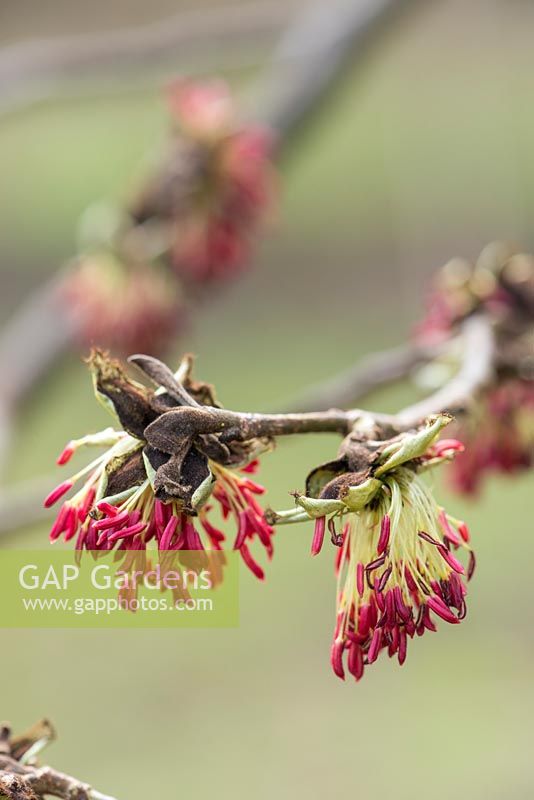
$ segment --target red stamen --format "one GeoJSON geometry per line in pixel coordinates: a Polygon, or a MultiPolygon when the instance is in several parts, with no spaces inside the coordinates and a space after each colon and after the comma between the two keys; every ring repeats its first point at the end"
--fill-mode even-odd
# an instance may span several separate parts
{"type": "Polygon", "coordinates": [[[437,628],[433,622],[430,616],[429,610],[425,607],[423,611],[422,618],[422,624],[424,628],[432,632],[436,632],[437,628]]]}
{"type": "Polygon", "coordinates": [[[101,501],[97,504],[97,508],[108,516],[117,516],[119,512],[117,507],[105,501],[101,501]]]}
{"type": "Polygon", "coordinates": [[[91,487],[87,492],[83,503],[81,507],[79,508],[78,515],[80,522],[84,522],[87,516],[93,505],[96,494],[95,489],[91,487]]]}
{"type": "Polygon", "coordinates": [[[259,467],[260,463],[258,459],[252,460],[249,464],[244,467],[241,468],[241,472],[251,474],[255,474],[257,471],[259,467]]]}
{"type": "Polygon", "coordinates": [[[322,547],[324,539],[326,522],[326,517],[323,516],[315,520],[315,525],[313,539],[312,538],[311,552],[312,556],[317,555],[320,551],[322,547]]]}
{"type": "Polygon", "coordinates": [[[233,550],[239,550],[243,546],[245,542],[250,529],[250,525],[248,517],[245,511],[240,511],[238,517],[238,529],[236,538],[234,543],[233,550]]]}
{"type": "Polygon", "coordinates": [[[130,516],[130,512],[126,509],[121,512],[110,517],[106,517],[95,522],[95,529],[98,531],[102,531],[114,528],[118,528],[125,523],[129,521],[130,516]]]}
{"type": "Polygon", "coordinates": [[[50,542],[55,542],[59,537],[65,528],[65,523],[67,519],[69,510],[69,506],[65,503],[60,510],[56,520],[50,532],[49,537],[50,542]]]}
{"type": "Polygon", "coordinates": [[[388,545],[390,536],[390,527],[391,527],[389,515],[385,515],[382,519],[381,524],[381,530],[380,535],[377,546],[377,552],[380,556],[386,549],[388,545]]]}
{"type": "Polygon", "coordinates": [[[61,466],[67,463],[72,457],[76,449],[69,443],[59,455],[56,461],[57,465],[61,466]]]}
{"type": "Polygon", "coordinates": [[[359,644],[353,642],[350,647],[347,663],[349,671],[354,677],[356,681],[360,680],[363,675],[364,671],[363,651],[359,644]]]}
{"type": "Polygon", "coordinates": [[[405,603],[402,594],[401,588],[398,586],[396,586],[393,591],[394,593],[395,603],[398,615],[404,621],[402,622],[407,622],[410,618],[412,613],[409,607],[405,603]]]}
{"type": "Polygon", "coordinates": [[[468,527],[465,522],[461,522],[459,526],[458,527],[458,531],[464,542],[467,543],[470,541],[470,535],[468,527]]]}
{"type": "Polygon", "coordinates": [[[406,660],[407,650],[407,638],[406,631],[402,627],[399,632],[398,662],[401,667],[406,660]]]}
{"type": "Polygon", "coordinates": [[[375,578],[373,588],[375,592],[373,598],[379,610],[383,613],[385,610],[385,600],[382,594],[379,590],[380,577],[375,578]]]}
{"type": "Polygon", "coordinates": [[[369,664],[373,663],[377,658],[381,647],[382,641],[383,632],[382,628],[378,628],[374,631],[367,657],[369,664]]]}
{"type": "Polygon", "coordinates": [[[136,535],[141,532],[146,528],[146,522],[139,522],[135,524],[123,529],[116,532],[109,536],[108,542],[113,543],[120,539],[122,539],[136,535]]]}
{"type": "Polygon", "coordinates": [[[264,580],[265,576],[263,569],[260,566],[252,557],[248,548],[246,544],[241,547],[240,552],[244,562],[254,575],[260,580],[264,580]]]}
{"type": "Polygon", "coordinates": [[[364,566],[362,562],[359,562],[357,565],[356,576],[357,590],[360,597],[363,596],[364,590],[364,566]]]}
{"type": "Polygon", "coordinates": [[[159,549],[164,551],[170,549],[170,545],[179,523],[179,519],[175,516],[171,516],[170,520],[168,522],[165,527],[159,543],[159,549]]]}
{"type": "Polygon", "coordinates": [[[476,559],[475,555],[473,551],[471,551],[469,557],[469,562],[467,572],[467,580],[470,581],[475,571],[476,565],[476,559]]]}
{"type": "Polygon", "coordinates": [[[48,494],[44,501],[44,507],[48,508],[55,504],[55,503],[71,489],[74,484],[72,480],[67,480],[60,484],[53,490],[48,494]]]}
{"type": "Polygon", "coordinates": [[[266,490],[263,486],[248,479],[243,484],[244,489],[256,494],[260,495],[265,494],[266,490]]]}
{"type": "Polygon", "coordinates": [[[154,510],[155,520],[158,529],[162,534],[170,518],[171,509],[170,505],[165,504],[160,501],[156,499],[154,506],[154,510]]]}
{"type": "Polygon", "coordinates": [[[424,531],[420,531],[419,530],[418,535],[420,538],[437,547],[441,547],[443,546],[441,542],[435,539],[427,533],[424,531]]]}
{"type": "Polygon", "coordinates": [[[390,565],[384,572],[381,576],[376,590],[380,593],[383,591],[391,575],[392,571],[392,566],[390,565]]]}
{"type": "Polygon", "coordinates": [[[385,598],[386,610],[386,619],[387,623],[390,628],[396,627],[396,608],[394,590],[389,590],[386,594],[385,598]]]}
{"type": "Polygon", "coordinates": [[[372,571],[378,568],[384,564],[385,562],[385,557],[383,554],[382,556],[370,562],[366,565],[365,570],[368,572],[372,571]]]}
{"type": "Polygon", "coordinates": [[[331,664],[334,672],[340,679],[345,680],[345,675],[343,665],[343,655],[344,645],[343,641],[338,642],[334,641],[332,645],[331,652],[331,664]]]}
{"type": "Polygon", "coordinates": [[[444,439],[437,442],[433,447],[433,451],[436,457],[440,457],[448,453],[461,452],[465,450],[464,444],[458,440],[454,439],[444,439]]]}
{"type": "Polygon", "coordinates": [[[426,599],[426,605],[444,620],[452,624],[457,624],[458,620],[457,618],[446,605],[443,600],[436,595],[434,595],[426,599]]]}
{"type": "Polygon", "coordinates": [[[443,509],[440,513],[438,518],[439,520],[445,535],[452,543],[458,546],[461,544],[460,538],[456,532],[452,527],[443,509]]]}
{"type": "Polygon", "coordinates": [[[367,636],[370,626],[370,607],[367,603],[361,606],[359,611],[358,624],[358,633],[362,636],[367,636]]]}
{"type": "Polygon", "coordinates": [[[465,572],[463,565],[458,561],[452,553],[445,548],[442,545],[439,549],[441,556],[454,571],[459,574],[464,574],[465,572]]]}

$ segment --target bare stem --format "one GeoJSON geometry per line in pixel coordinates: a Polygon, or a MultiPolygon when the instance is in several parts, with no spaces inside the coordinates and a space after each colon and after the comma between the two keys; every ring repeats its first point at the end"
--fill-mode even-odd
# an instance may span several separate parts
{"type": "Polygon", "coordinates": [[[410,427],[426,416],[444,411],[454,414],[462,413],[471,403],[479,390],[489,383],[494,373],[496,354],[494,334],[490,319],[485,314],[477,314],[465,320],[462,327],[461,343],[462,349],[462,360],[460,368],[454,377],[438,391],[419,402],[405,408],[395,416],[400,427],[410,427]]]}
{"type": "Polygon", "coordinates": [[[288,411],[317,411],[326,410],[332,407],[347,407],[381,387],[406,378],[415,368],[432,360],[442,351],[444,347],[419,345],[412,343],[408,343],[392,349],[369,355],[355,365],[330,378],[306,388],[300,395],[289,404],[288,411]]]}
{"type": "Polygon", "coordinates": [[[461,413],[469,406],[477,392],[489,382],[493,374],[495,357],[495,345],[491,321],[486,315],[478,314],[464,321],[461,332],[462,362],[456,375],[438,391],[421,401],[405,408],[393,415],[380,414],[355,408],[345,411],[338,409],[302,413],[272,414],[241,413],[217,408],[183,406],[164,413],[147,427],[145,434],[149,444],[167,453],[173,453],[181,441],[208,434],[218,434],[221,441],[244,440],[265,436],[277,437],[294,434],[332,432],[347,436],[357,423],[367,419],[379,425],[386,426],[389,432],[409,429],[430,415],[445,412],[453,414],[461,413]]]}
{"type": "Polygon", "coordinates": [[[183,406],[164,413],[148,426],[145,431],[146,440],[151,446],[168,453],[174,453],[184,440],[207,435],[218,434],[221,442],[245,441],[264,436],[276,437],[295,434],[329,432],[347,435],[362,413],[355,411],[347,412],[335,409],[325,412],[301,414],[264,414],[242,413],[211,407],[197,407],[183,406]]]}
{"type": "Polygon", "coordinates": [[[0,755],[0,797],[25,798],[29,800],[51,796],[63,800],[114,800],[114,798],[96,791],[90,786],[70,776],[55,770],[49,766],[41,767],[22,764],[8,755],[0,755]],[[8,792],[4,796],[2,792],[8,792]]]}
{"type": "MultiPolygon", "coordinates": [[[[189,404],[178,407],[163,414],[146,429],[146,438],[151,445],[169,453],[173,453],[183,439],[217,434],[221,441],[244,440],[265,436],[275,437],[308,433],[336,433],[344,437],[359,423],[371,423],[382,427],[390,433],[400,432],[415,426],[423,417],[443,412],[457,414],[466,411],[475,395],[492,379],[496,356],[494,338],[490,319],[485,315],[479,314],[466,320],[460,334],[462,360],[457,374],[437,392],[393,415],[381,414],[356,408],[344,411],[336,408],[302,413],[257,414],[189,404]]],[[[43,514],[40,501],[50,488],[51,480],[39,479],[19,487],[15,487],[0,498],[0,534],[40,519],[43,514]]],[[[384,383],[392,375],[400,377],[402,369],[412,363],[411,347],[370,357],[367,363],[380,365],[374,372],[370,368],[367,376],[368,386],[377,374],[384,383]],[[391,374],[385,368],[391,364],[391,374]]],[[[134,356],[131,360],[157,382],[163,381],[171,395],[176,388],[176,379],[168,369],[155,359],[144,356],[134,356]]],[[[186,393],[179,396],[182,402],[188,402],[186,393]]],[[[327,398],[326,387],[321,387],[325,402],[327,398]]]]}

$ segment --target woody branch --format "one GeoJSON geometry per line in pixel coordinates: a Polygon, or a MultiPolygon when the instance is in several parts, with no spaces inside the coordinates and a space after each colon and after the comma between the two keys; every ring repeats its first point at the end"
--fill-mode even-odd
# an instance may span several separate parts
{"type": "MultiPolygon", "coordinates": [[[[303,413],[271,414],[242,413],[216,408],[182,406],[163,414],[146,429],[146,437],[150,444],[167,452],[172,452],[178,441],[200,435],[219,434],[221,440],[245,440],[260,436],[282,436],[294,434],[332,432],[347,436],[358,423],[372,422],[384,430],[388,436],[414,427],[422,419],[433,414],[443,413],[458,414],[466,411],[477,393],[490,381],[493,374],[496,351],[491,322],[485,314],[480,313],[466,319],[462,326],[461,337],[463,357],[458,371],[446,385],[420,402],[402,409],[396,415],[381,414],[356,408],[347,410],[335,409],[303,413]]],[[[142,357],[133,357],[135,362],[142,363],[142,357]]]]}

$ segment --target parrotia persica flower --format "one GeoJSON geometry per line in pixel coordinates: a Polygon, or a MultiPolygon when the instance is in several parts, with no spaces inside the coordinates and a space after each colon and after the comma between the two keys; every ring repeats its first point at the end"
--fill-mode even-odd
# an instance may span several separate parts
{"type": "Polygon", "coordinates": [[[84,343],[103,342],[124,352],[146,351],[160,352],[184,321],[185,313],[178,283],[161,264],[127,263],[110,251],[100,250],[82,257],[74,263],[66,275],[61,289],[65,304],[84,343]]]}
{"type": "MultiPolygon", "coordinates": [[[[438,273],[435,289],[430,299],[428,315],[417,331],[418,338],[427,343],[448,341],[455,334],[461,322],[473,313],[484,313],[493,328],[495,355],[495,374],[492,383],[480,391],[471,404],[469,413],[455,427],[455,434],[466,444],[466,449],[452,464],[449,470],[453,488],[468,495],[476,493],[486,475],[493,472],[511,473],[532,467],[534,457],[534,257],[504,243],[493,243],[484,249],[475,263],[455,258],[438,273]]],[[[454,344],[450,351],[434,361],[446,374],[455,359],[454,344]]]]}
{"type": "Polygon", "coordinates": [[[439,342],[448,337],[457,324],[474,312],[483,309],[489,313],[495,325],[505,337],[511,331],[509,325],[513,324],[516,339],[522,322],[531,324],[534,311],[534,257],[509,244],[502,242],[494,242],[484,248],[479,257],[474,263],[462,258],[456,258],[447,263],[437,274],[429,299],[426,317],[416,329],[416,337],[426,343],[439,342]]]}
{"type": "Polygon", "coordinates": [[[77,550],[106,551],[114,549],[144,558],[145,551],[196,551],[209,559],[210,552],[223,549],[225,521],[232,522],[234,530],[231,546],[239,552],[247,567],[261,580],[265,573],[250,549],[259,542],[271,559],[273,528],[267,524],[257,498],[265,490],[250,478],[258,466],[257,456],[271,447],[270,439],[256,439],[222,444],[216,435],[200,436],[171,446],[168,453],[150,446],[145,437],[145,429],[161,415],[181,404],[219,406],[212,387],[191,378],[192,358],[185,357],[177,373],[166,381],[169,387],[153,390],[130,379],[119,362],[112,360],[100,351],[94,351],[89,361],[97,397],[122,425],[122,429],[110,428],[68,443],[58,459],[60,465],[66,464],[77,450],[84,447],[104,448],[104,452],[53,490],[45,500],[45,506],[51,506],[72,492],[62,505],[50,533],[51,542],[63,537],[65,541],[75,540],[77,550]]]}
{"type": "Polygon", "coordinates": [[[273,138],[271,132],[257,126],[240,124],[228,87],[223,81],[199,82],[183,80],[173,83],[169,91],[169,102],[176,128],[173,157],[173,168],[155,176],[132,211],[134,218],[143,223],[155,219],[167,221],[171,258],[177,272],[195,282],[223,279],[242,269],[249,259],[251,244],[273,194],[273,170],[271,160],[273,138]]]}
{"type": "Polygon", "coordinates": [[[442,415],[429,419],[419,430],[399,435],[388,442],[374,442],[374,452],[356,443],[342,452],[340,458],[313,471],[308,478],[306,494],[295,496],[296,509],[271,515],[276,524],[315,519],[315,528],[312,543],[312,554],[320,553],[326,532],[339,548],[336,560],[337,586],[337,613],[331,660],[334,673],[344,679],[346,670],[358,681],[362,676],[366,665],[372,664],[383,651],[396,656],[401,666],[406,658],[408,639],[436,629],[438,619],[456,625],[466,616],[465,579],[471,577],[475,564],[466,525],[450,516],[438,505],[420,474],[454,455],[463,448],[457,440],[437,440],[441,429],[450,422],[450,417],[442,415]],[[469,556],[467,570],[454,553],[459,549],[465,550],[469,556]]]}
{"type": "Polygon", "coordinates": [[[466,446],[465,451],[457,456],[449,468],[453,487],[464,494],[476,494],[486,474],[496,472],[511,474],[530,468],[534,462],[534,381],[509,378],[487,391],[473,408],[472,413],[455,427],[466,446]]]}

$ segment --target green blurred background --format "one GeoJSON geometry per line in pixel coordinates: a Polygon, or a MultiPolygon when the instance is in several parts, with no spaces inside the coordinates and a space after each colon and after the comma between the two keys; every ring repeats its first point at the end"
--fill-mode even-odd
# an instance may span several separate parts
{"type": "MultiPolygon", "coordinates": [[[[1,631],[0,636],[2,699],[0,714],[20,729],[46,714],[59,729],[60,739],[47,756],[53,764],[124,800],[148,797],[291,798],[464,798],[488,800],[534,796],[532,741],[534,638],[532,632],[532,476],[512,481],[491,480],[479,504],[467,503],[438,488],[451,512],[470,521],[478,556],[478,570],[470,591],[467,622],[413,642],[403,669],[382,658],[358,685],[337,681],[327,663],[334,616],[333,553],[309,558],[310,525],[280,530],[265,586],[243,573],[240,628],[232,631],[1,631]]],[[[231,408],[264,410],[280,406],[308,382],[331,375],[366,352],[400,342],[421,313],[425,285],[433,270],[454,254],[474,257],[487,241],[506,237],[532,250],[531,214],[534,209],[534,50],[534,4],[523,0],[419,2],[379,37],[338,86],[283,165],[280,204],[254,269],[194,314],[194,328],[174,348],[198,353],[197,373],[217,384],[222,401],[231,408]]],[[[82,87],[0,117],[2,319],[75,249],[79,214],[95,200],[124,197],[165,135],[167,121],[159,80],[134,75],[118,84],[84,81],[82,87]]],[[[80,354],[72,354],[51,373],[20,411],[7,473],[9,483],[49,472],[65,440],[108,423],[95,404],[80,354]]],[[[9,0],[0,9],[0,39],[5,44],[28,37],[114,27],[160,18],[188,4],[173,2],[90,4],[9,0]]],[[[336,437],[325,436],[283,442],[260,472],[273,506],[288,506],[288,491],[302,487],[307,469],[335,453],[336,437]]],[[[2,537],[4,547],[46,544],[46,524],[2,537]]],[[[260,63],[228,74],[238,91],[251,92],[260,63]]],[[[393,409],[410,396],[407,387],[377,397],[376,408],[393,409]]],[[[157,78],[189,69],[178,56],[157,78]]]]}

